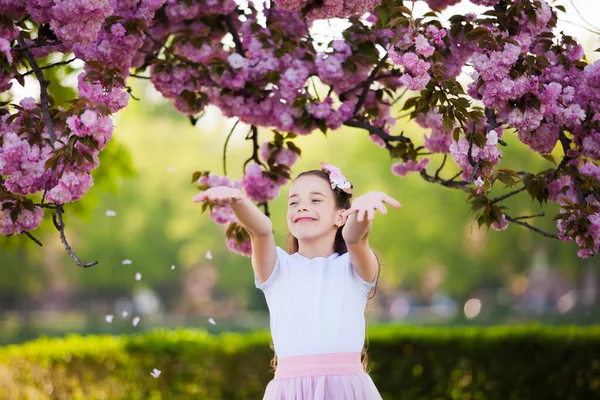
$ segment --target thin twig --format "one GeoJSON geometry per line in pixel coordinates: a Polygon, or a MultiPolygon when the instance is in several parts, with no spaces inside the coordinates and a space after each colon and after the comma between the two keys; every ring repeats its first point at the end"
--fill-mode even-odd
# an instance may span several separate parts
{"type": "Polygon", "coordinates": [[[53,222],[58,231],[59,231],[61,240],[65,247],[69,255],[76,261],[77,265],[85,269],[94,265],[98,264],[98,261],[94,261],[89,263],[84,263],[75,255],[67,241],[64,231],[65,227],[62,216],[64,212],[63,205],[61,204],[57,204],[54,213],[52,214],[53,222]]]}
{"type": "Polygon", "coordinates": [[[141,79],[151,79],[151,77],[138,75],[136,74],[130,74],[129,76],[141,79]]]}
{"type": "Polygon", "coordinates": [[[224,145],[223,154],[223,169],[225,177],[227,175],[226,164],[226,155],[228,143],[235,129],[240,121],[239,119],[238,119],[230,131],[227,137],[224,145]]]}
{"type": "Polygon", "coordinates": [[[459,189],[469,193],[473,190],[468,187],[469,182],[461,181],[456,182],[452,180],[446,180],[432,176],[427,174],[425,169],[422,169],[420,172],[421,177],[428,182],[433,183],[437,183],[443,186],[450,188],[459,189]]]}
{"type": "Polygon", "coordinates": [[[546,237],[557,239],[559,239],[557,234],[553,234],[546,232],[527,223],[521,221],[517,218],[510,217],[510,216],[505,214],[506,219],[509,221],[527,228],[546,237]]]}
{"type": "Polygon", "coordinates": [[[444,157],[442,162],[440,166],[436,171],[434,177],[437,179],[439,179],[439,174],[443,168],[446,162],[447,158],[447,154],[444,154],[444,157]]]}
{"type": "MultiPolygon", "coordinates": [[[[43,67],[38,68],[41,70],[52,68],[57,66],[64,65],[68,64],[76,60],[76,57],[75,57],[68,60],[54,63],[43,67]]],[[[24,77],[35,72],[34,68],[22,74],[17,74],[21,77],[24,77]]]]}
{"type": "Polygon", "coordinates": [[[45,80],[43,73],[37,63],[30,50],[26,48],[25,42],[20,33],[17,39],[19,43],[24,49],[25,54],[40,84],[40,101],[42,110],[43,118],[48,130],[51,140],[51,147],[54,148],[54,144],[57,138],[54,129],[52,119],[50,115],[48,103],[48,94],[47,89],[49,81],[45,80]]]}
{"type": "Polygon", "coordinates": [[[529,215],[517,217],[513,218],[516,220],[528,219],[530,218],[541,217],[545,216],[545,213],[540,213],[538,214],[529,215]]]}
{"type": "Polygon", "coordinates": [[[597,27],[592,24],[585,19],[582,14],[579,10],[575,5],[573,1],[574,0],[570,0],[570,2],[572,6],[580,17],[582,21],[583,21],[587,24],[592,28],[596,30],[595,34],[599,33],[596,31],[600,30],[600,28],[597,27]]]}
{"type": "Polygon", "coordinates": [[[43,244],[29,232],[27,231],[22,232],[26,235],[33,241],[38,245],[41,247],[43,247],[43,244]]]}
{"type": "Polygon", "coordinates": [[[525,190],[526,190],[526,187],[524,186],[520,188],[512,191],[506,194],[493,199],[491,201],[492,204],[497,203],[504,200],[525,190]]]}
{"type": "Polygon", "coordinates": [[[53,46],[62,44],[63,43],[59,40],[60,41],[38,43],[32,44],[28,46],[26,45],[21,45],[13,48],[14,51],[19,51],[48,46],[53,46]]]}

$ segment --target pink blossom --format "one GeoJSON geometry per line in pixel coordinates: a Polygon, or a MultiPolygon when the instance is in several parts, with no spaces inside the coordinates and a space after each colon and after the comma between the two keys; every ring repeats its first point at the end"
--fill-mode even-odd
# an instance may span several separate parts
{"type": "Polygon", "coordinates": [[[401,177],[405,177],[409,172],[418,172],[424,169],[429,163],[429,158],[424,158],[418,162],[411,160],[404,162],[399,162],[393,164],[391,169],[392,173],[401,177]]]}
{"type": "Polygon", "coordinates": [[[242,185],[248,197],[252,200],[261,203],[272,200],[278,196],[280,191],[280,186],[285,182],[275,182],[269,177],[264,175],[262,169],[259,164],[252,162],[246,168],[246,172],[244,177],[242,180],[242,185]]]}
{"type": "Polygon", "coordinates": [[[490,225],[492,228],[498,231],[502,231],[508,228],[509,222],[507,219],[505,214],[502,214],[501,220],[500,223],[499,223],[495,221],[490,225]]]}

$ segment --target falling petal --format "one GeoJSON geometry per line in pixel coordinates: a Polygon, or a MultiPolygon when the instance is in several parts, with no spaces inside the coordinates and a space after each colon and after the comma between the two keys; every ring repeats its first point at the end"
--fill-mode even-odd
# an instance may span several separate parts
{"type": "Polygon", "coordinates": [[[113,217],[117,215],[115,211],[111,210],[106,210],[106,216],[113,217]]]}
{"type": "Polygon", "coordinates": [[[113,315],[109,314],[106,314],[105,317],[106,322],[111,323],[113,319],[113,315]]]}
{"type": "Polygon", "coordinates": [[[212,317],[208,319],[209,323],[213,324],[211,325],[216,325],[216,323],[212,317]]]}
{"type": "Polygon", "coordinates": [[[128,312],[127,311],[123,311],[122,313],[122,317],[125,318],[128,316],[128,312]]]}
{"type": "Polygon", "coordinates": [[[128,259],[126,259],[122,261],[122,264],[125,265],[131,265],[132,263],[132,261],[128,259]]]}
{"type": "Polygon", "coordinates": [[[136,281],[140,281],[142,277],[142,274],[138,272],[136,272],[135,277],[136,281]]]}
{"type": "Polygon", "coordinates": [[[133,318],[132,323],[133,326],[137,326],[140,321],[140,318],[136,316],[136,317],[133,318]]]}
{"type": "Polygon", "coordinates": [[[212,260],[213,259],[212,255],[209,250],[207,250],[205,255],[206,259],[208,259],[212,260]]]}
{"type": "Polygon", "coordinates": [[[176,171],[175,170],[173,167],[169,166],[168,168],[167,166],[167,171],[172,172],[176,171]]]}
{"type": "Polygon", "coordinates": [[[174,270],[176,268],[175,265],[171,265],[171,270],[174,270]]]}
{"type": "Polygon", "coordinates": [[[155,368],[154,368],[152,372],[150,373],[154,378],[158,378],[160,376],[161,372],[161,371],[155,368]]]}

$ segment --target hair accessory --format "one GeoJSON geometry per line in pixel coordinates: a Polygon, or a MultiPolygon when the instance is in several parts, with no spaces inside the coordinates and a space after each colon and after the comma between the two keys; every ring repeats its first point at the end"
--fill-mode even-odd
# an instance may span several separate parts
{"type": "Polygon", "coordinates": [[[332,165],[322,162],[321,163],[321,169],[328,174],[331,185],[332,190],[338,188],[344,192],[351,195],[353,194],[353,188],[352,184],[348,181],[342,173],[340,169],[332,165]]]}

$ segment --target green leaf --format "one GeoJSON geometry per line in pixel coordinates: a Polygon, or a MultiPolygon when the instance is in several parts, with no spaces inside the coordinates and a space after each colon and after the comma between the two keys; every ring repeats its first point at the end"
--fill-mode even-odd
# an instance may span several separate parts
{"type": "Polygon", "coordinates": [[[553,155],[551,154],[541,154],[543,158],[551,162],[555,165],[557,165],[557,163],[553,155]]]}
{"type": "Polygon", "coordinates": [[[443,125],[444,130],[448,133],[451,133],[454,125],[454,121],[451,117],[447,116],[444,116],[442,125],[443,125]]]}
{"type": "Polygon", "coordinates": [[[195,183],[201,177],[202,173],[199,171],[195,171],[193,174],[191,183],[195,183]]]}
{"type": "Polygon", "coordinates": [[[461,130],[460,127],[456,127],[453,132],[453,138],[455,142],[458,142],[459,140],[461,130]]]}

